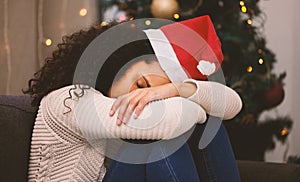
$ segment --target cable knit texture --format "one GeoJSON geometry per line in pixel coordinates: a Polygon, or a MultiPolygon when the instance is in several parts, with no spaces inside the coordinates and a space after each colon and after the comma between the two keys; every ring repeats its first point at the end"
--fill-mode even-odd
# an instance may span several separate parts
{"type": "Polygon", "coordinates": [[[195,102],[196,103],[203,107],[207,114],[219,117],[223,120],[228,120],[233,118],[234,117],[241,111],[242,107],[242,101],[238,94],[232,89],[231,88],[219,83],[210,81],[199,81],[191,79],[188,79],[183,82],[185,82],[194,83],[197,87],[197,91],[191,96],[188,99],[195,102]]]}
{"type": "Polygon", "coordinates": [[[215,87],[213,82],[207,84],[197,81],[187,80],[197,85],[197,91],[194,95],[187,99],[178,97],[152,102],[146,106],[138,119],[131,118],[126,125],[116,126],[116,115],[112,117],[109,116],[109,111],[115,99],[105,97],[99,92],[92,88],[85,90],[82,98],[75,97],[83,90],[77,89],[73,89],[74,85],[61,88],[50,93],[42,99],[36,119],[33,131],[32,138],[28,177],[28,181],[102,181],[106,171],[103,164],[105,156],[103,155],[106,143],[105,138],[144,139],[169,139],[174,138],[186,132],[196,123],[203,123],[206,119],[206,112],[217,115],[223,112],[225,106],[225,119],[233,117],[239,112],[241,105],[239,96],[232,90],[220,84],[215,87]],[[211,108],[218,104],[222,99],[213,100],[211,95],[212,89],[225,89],[226,103],[224,107],[221,107],[221,111],[217,111],[220,107],[215,110],[211,108]],[[67,107],[63,104],[65,99],[69,97],[69,90],[72,97],[66,100],[67,107]]]}
{"type": "MultiPolygon", "coordinates": [[[[66,105],[70,107],[72,111],[66,114],[62,114],[69,109],[63,105],[64,100],[69,97],[69,91],[74,86],[68,86],[52,92],[43,98],[41,102],[33,131],[29,167],[28,181],[101,181],[105,173],[105,169],[103,165],[104,157],[102,154],[105,148],[105,138],[144,139],[168,139],[177,137],[192,128],[195,123],[203,123],[206,119],[206,113],[200,106],[186,99],[180,98],[174,98],[153,102],[147,105],[138,119],[131,119],[127,125],[116,126],[116,116],[110,118],[108,113],[115,99],[106,98],[99,92],[92,88],[85,91],[84,96],[80,98],[74,97],[74,93],[72,93],[72,99],[67,100],[66,105]],[[159,110],[163,111],[159,117],[155,114],[151,114],[153,110],[159,110]],[[88,141],[95,141],[97,138],[97,145],[91,145],[88,141]]],[[[75,89],[74,92],[79,92],[75,89]]]]}

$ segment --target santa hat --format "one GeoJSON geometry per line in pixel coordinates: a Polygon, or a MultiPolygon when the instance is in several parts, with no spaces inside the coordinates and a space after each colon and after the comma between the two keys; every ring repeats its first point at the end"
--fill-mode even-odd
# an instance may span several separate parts
{"type": "Polygon", "coordinates": [[[157,58],[162,68],[172,82],[180,82],[188,78],[198,79],[203,80],[218,70],[223,60],[223,56],[221,48],[221,44],[213,25],[209,16],[203,16],[163,26],[158,29],[152,29],[144,30],[149,40],[157,58]]]}

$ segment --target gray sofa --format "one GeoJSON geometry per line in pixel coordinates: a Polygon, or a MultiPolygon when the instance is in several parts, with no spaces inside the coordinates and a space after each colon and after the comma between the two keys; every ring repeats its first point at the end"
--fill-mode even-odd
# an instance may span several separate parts
{"type": "MultiPolygon", "coordinates": [[[[0,181],[26,181],[27,175],[29,155],[31,134],[36,113],[36,108],[30,106],[30,101],[31,101],[30,97],[24,96],[0,96],[0,169],[0,181]]],[[[242,182],[300,182],[300,165],[286,164],[282,164],[248,161],[241,161],[237,160],[238,165],[242,182]]]]}

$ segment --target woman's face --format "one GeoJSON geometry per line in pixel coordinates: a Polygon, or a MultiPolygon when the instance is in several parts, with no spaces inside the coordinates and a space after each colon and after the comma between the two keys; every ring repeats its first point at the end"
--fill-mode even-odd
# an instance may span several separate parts
{"type": "Polygon", "coordinates": [[[130,92],[131,91],[138,88],[143,88],[157,86],[162,85],[168,83],[170,83],[170,81],[165,73],[162,69],[157,61],[154,61],[150,63],[146,63],[145,61],[139,61],[131,66],[125,73],[118,81],[114,82],[109,92],[109,96],[113,98],[123,95],[130,92]]]}

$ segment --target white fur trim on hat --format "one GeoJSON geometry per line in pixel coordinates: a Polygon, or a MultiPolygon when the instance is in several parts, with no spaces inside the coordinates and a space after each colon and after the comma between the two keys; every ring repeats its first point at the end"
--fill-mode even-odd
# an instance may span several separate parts
{"type": "Polygon", "coordinates": [[[215,72],[216,68],[215,64],[208,61],[202,60],[200,60],[198,64],[197,69],[204,75],[210,75],[215,72]]]}
{"type": "Polygon", "coordinates": [[[172,46],[167,38],[164,34],[160,29],[147,29],[149,30],[144,30],[149,40],[157,58],[160,65],[167,75],[172,82],[181,82],[186,79],[188,78],[188,76],[183,69],[174,51],[172,46]]]}

